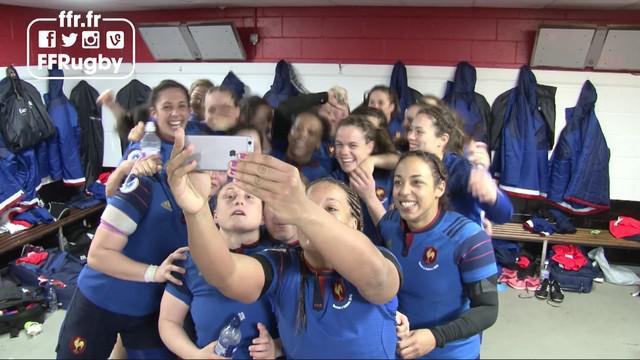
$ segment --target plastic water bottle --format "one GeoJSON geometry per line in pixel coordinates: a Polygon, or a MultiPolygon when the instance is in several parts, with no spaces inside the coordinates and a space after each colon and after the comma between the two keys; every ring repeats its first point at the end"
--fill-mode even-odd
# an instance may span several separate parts
{"type": "Polygon", "coordinates": [[[156,125],[154,121],[148,121],[145,125],[145,133],[140,143],[143,156],[147,157],[152,155],[159,154],[161,149],[161,141],[156,132],[156,125]]]}
{"type": "Polygon", "coordinates": [[[548,269],[549,261],[547,260],[545,260],[543,267],[541,271],[541,281],[547,279],[549,279],[549,267],[548,269]]]}
{"type": "Polygon", "coordinates": [[[59,309],[58,308],[58,301],[54,286],[52,280],[49,280],[47,288],[47,293],[48,307],[50,312],[54,312],[59,309]]]}
{"type": "Polygon", "coordinates": [[[219,335],[217,344],[214,348],[214,353],[219,356],[228,357],[232,357],[232,356],[241,340],[240,322],[245,318],[243,311],[234,315],[229,324],[223,328],[219,335]]]}

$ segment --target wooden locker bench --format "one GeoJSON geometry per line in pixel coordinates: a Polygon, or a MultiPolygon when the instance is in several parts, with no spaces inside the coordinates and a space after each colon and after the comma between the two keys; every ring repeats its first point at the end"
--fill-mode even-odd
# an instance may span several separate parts
{"type": "Polygon", "coordinates": [[[57,232],[59,228],[76,221],[79,221],[92,215],[101,212],[104,208],[106,204],[101,204],[90,208],[84,209],[72,209],[69,215],[61,219],[50,224],[41,224],[25,230],[12,234],[7,233],[0,235],[0,254],[4,253],[25,244],[30,243],[50,234],[57,232]]]}
{"type": "Polygon", "coordinates": [[[555,233],[549,236],[541,236],[536,233],[532,233],[524,229],[520,223],[508,223],[501,225],[493,225],[493,232],[492,237],[497,239],[524,242],[530,242],[543,243],[541,255],[541,264],[544,264],[546,256],[548,243],[585,245],[591,247],[606,247],[632,249],[640,249],[640,241],[635,241],[622,239],[618,239],[612,236],[608,230],[600,230],[600,234],[591,234],[592,229],[582,228],[577,228],[577,232],[573,234],[561,234],[555,233]]]}

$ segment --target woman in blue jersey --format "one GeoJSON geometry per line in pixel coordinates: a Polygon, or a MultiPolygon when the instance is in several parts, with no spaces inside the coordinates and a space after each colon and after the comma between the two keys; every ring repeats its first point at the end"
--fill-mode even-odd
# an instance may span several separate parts
{"type": "MultiPolygon", "coordinates": [[[[265,298],[252,304],[244,304],[226,297],[206,282],[194,262],[192,257],[189,253],[183,264],[186,273],[181,277],[183,285],[168,284],[162,298],[159,321],[159,331],[164,342],[173,353],[183,359],[204,358],[211,357],[218,336],[223,327],[227,325],[234,314],[243,312],[246,318],[241,324],[242,339],[233,358],[248,358],[252,356],[256,358],[272,358],[276,355],[273,347],[270,353],[263,351],[251,355],[249,351],[249,346],[254,338],[258,337],[260,332],[268,334],[275,332],[275,319],[265,298]],[[195,344],[189,337],[183,328],[185,318],[189,312],[195,324],[196,338],[195,344]]],[[[214,220],[220,229],[220,233],[231,251],[248,255],[256,253],[266,248],[260,238],[260,226],[262,219],[262,201],[239,188],[234,183],[226,183],[218,193],[217,207],[214,213],[214,220]]]]}
{"type": "Polygon", "coordinates": [[[384,214],[391,203],[392,175],[391,171],[378,169],[369,172],[359,166],[368,160],[372,155],[394,153],[395,149],[391,143],[385,142],[380,134],[386,130],[377,128],[363,115],[352,115],[341,121],[338,125],[335,140],[336,151],[335,156],[340,168],[331,173],[331,177],[341,181],[350,186],[358,193],[365,209],[364,214],[363,232],[371,239],[375,239],[375,227],[380,217],[384,214]]]}
{"type": "Polygon", "coordinates": [[[231,162],[229,173],[238,187],[261,198],[275,212],[283,223],[294,225],[299,229],[301,247],[283,250],[271,250],[259,255],[247,256],[230,252],[219,232],[213,224],[213,217],[206,204],[208,178],[194,171],[196,163],[183,164],[193,150],[192,146],[182,149],[182,133],[178,130],[176,146],[168,167],[172,191],[183,208],[189,231],[189,245],[195,261],[206,280],[229,298],[248,303],[264,298],[269,299],[276,316],[280,337],[286,358],[391,358],[395,356],[396,335],[395,324],[395,296],[400,284],[400,273],[392,255],[384,249],[377,249],[368,238],[358,231],[361,223],[359,202],[356,195],[344,185],[331,179],[321,179],[310,185],[306,192],[296,168],[272,157],[258,154],[243,154],[240,160],[231,162]]]}
{"type": "Polygon", "coordinates": [[[449,174],[448,191],[452,205],[452,209],[466,216],[478,224],[483,224],[482,217],[483,212],[487,219],[495,223],[501,224],[509,221],[513,211],[512,205],[508,197],[498,188],[488,172],[489,160],[486,149],[471,144],[469,158],[463,156],[464,133],[461,122],[452,111],[446,108],[437,106],[424,105],[419,108],[410,125],[408,136],[410,150],[419,150],[432,153],[442,160],[449,174]]]}
{"type": "Polygon", "coordinates": [[[475,223],[458,213],[446,211],[444,201],[447,177],[443,164],[435,155],[418,151],[410,151],[402,156],[395,170],[393,193],[395,209],[386,213],[380,221],[378,230],[383,241],[396,257],[403,268],[403,283],[398,295],[399,311],[407,316],[411,331],[405,335],[401,335],[398,344],[398,353],[402,358],[465,359],[478,359],[480,354],[480,332],[495,323],[498,312],[498,298],[496,288],[496,264],[490,237],[475,223]]]}
{"type": "MultiPolygon", "coordinates": [[[[116,340],[116,334],[120,333],[129,358],[155,358],[171,356],[159,337],[157,323],[160,301],[166,280],[181,283],[171,272],[184,272],[172,261],[184,259],[183,253],[186,249],[186,227],[183,220],[183,216],[168,187],[166,173],[162,171],[154,176],[131,176],[109,200],[91,244],[86,265],[78,276],[78,287],[61,328],[56,351],[59,358],[107,358],[116,340]]],[[[150,94],[150,114],[157,119],[157,130],[163,142],[162,151],[172,146],[174,129],[183,129],[189,114],[189,96],[186,88],[175,81],[164,80],[150,94]]]]}

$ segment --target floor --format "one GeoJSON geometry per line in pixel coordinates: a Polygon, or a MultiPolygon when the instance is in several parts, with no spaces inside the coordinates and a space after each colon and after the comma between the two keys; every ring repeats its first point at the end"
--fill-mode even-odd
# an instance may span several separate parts
{"type": "MultiPolygon", "coordinates": [[[[565,293],[566,297],[560,307],[552,307],[545,302],[534,298],[520,298],[528,295],[524,292],[509,289],[500,293],[500,312],[498,322],[484,333],[482,352],[482,358],[640,358],[640,332],[637,327],[640,322],[640,297],[629,296],[636,288],[604,284],[594,284],[593,292],[587,294],[565,293]]],[[[58,330],[64,317],[64,310],[59,310],[49,316],[40,335],[30,338],[23,332],[16,338],[10,339],[8,334],[0,335],[0,358],[54,358],[58,330]]]]}

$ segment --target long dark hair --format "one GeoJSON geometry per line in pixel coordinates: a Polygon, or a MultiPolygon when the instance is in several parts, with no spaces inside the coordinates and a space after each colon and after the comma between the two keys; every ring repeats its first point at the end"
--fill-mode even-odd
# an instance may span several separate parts
{"type": "Polygon", "coordinates": [[[258,109],[263,106],[271,107],[264,99],[258,96],[252,96],[242,100],[240,103],[240,112],[239,123],[244,124],[251,124],[253,119],[256,114],[258,109]]]}
{"type": "MultiPolygon", "coordinates": [[[[313,181],[307,188],[307,193],[315,184],[322,183],[328,183],[337,186],[345,193],[349,207],[351,216],[355,218],[357,222],[357,230],[362,231],[363,225],[363,218],[360,200],[356,192],[342,182],[332,178],[325,177],[313,181]]],[[[298,297],[296,316],[296,333],[301,334],[306,328],[307,319],[305,305],[305,288],[306,280],[309,274],[308,270],[303,257],[303,253],[301,250],[299,259],[300,267],[300,287],[298,297]]]]}

